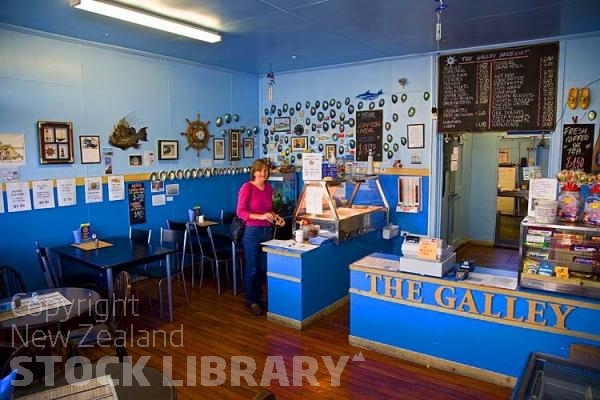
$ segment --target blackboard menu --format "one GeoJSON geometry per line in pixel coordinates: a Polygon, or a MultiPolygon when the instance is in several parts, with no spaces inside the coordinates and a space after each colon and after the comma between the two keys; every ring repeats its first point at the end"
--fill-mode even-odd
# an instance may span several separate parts
{"type": "Polygon", "coordinates": [[[128,195],[129,217],[131,225],[143,223],[146,221],[145,210],[145,202],[144,183],[128,183],[128,195]]]}
{"type": "Polygon", "coordinates": [[[382,161],[382,145],[383,123],[383,110],[372,110],[370,111],[357,111],[356,116],[356,140],[357,144],[356,157],[356,161],[368,161],[369,150],[372,152],[374,161],[382,161]]]}
{"type": "Polygon", "coordinates": [[[579,169],[589,173],[592,168],[593,139],[594,137],[594,124],[566,124],[563,128],[563,137],[562,154],[561,169],[567,169],[572,170],[579,169]]]}
{"type": "Polygon", "coordinates": [[[558,58],[559,47],[557,42],[546,44],[521,47],[498,49],[478,52],[439,56],[438,123],[438,131],[446,133],[458,132],[555,130],[556,110],[558,58]]]}

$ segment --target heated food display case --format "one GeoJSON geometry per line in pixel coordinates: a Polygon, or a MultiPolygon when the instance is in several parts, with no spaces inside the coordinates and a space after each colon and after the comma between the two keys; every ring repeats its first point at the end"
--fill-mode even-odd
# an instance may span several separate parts
{"type": "Polygon", "coordinates": [[[352,179],[312,181],[306,181],[294,212],[293,219],[295,228],[307,224],[319,227],[320,236],[330,237],[338,243],[352,237],[383,228],[389,221],[389,205],[377,176],[365,176],[352,179]]]}

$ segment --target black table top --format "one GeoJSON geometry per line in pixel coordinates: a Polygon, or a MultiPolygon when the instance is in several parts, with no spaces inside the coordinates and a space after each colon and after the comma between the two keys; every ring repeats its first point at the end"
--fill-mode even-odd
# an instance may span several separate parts
{"type": "MultiPolygon", "coordinates": [[[[73,303],[69,306],[61,306],[57,308],[41,312],[37,315],[25,315],[16,317],[6,320],[0,322],[0,330],[13,329],[32,328],[44,326],[48,326],[74,318],[88,313],[92,313],[96,303],[100,298],[100,294],[90,289],[69,287],[67,288],[58,288],[46,289],[35,291],[40,295],[56,292],[58,292],[73,303]]],[[[30,297],[33,292],[28,292],[19,297],[25,298],[30,297]]],[[[7,302],[13,299],[5,299],[1,302],[7,302]]]]}
{"type": "Polygon", "coordinates": [[[112,244],[112,246],[98,249],[88,250],[83,250],[71,245],[65,245],[51,248],[51,250],[57,253],[64,258],[73,260],[98,269],[104,269],[120,267],[124,268],[159,260],[164,259],[166,255],[174,252],[174,249],[162,247],[156,245],[133,241],[123,235],[118,237],[112,237],[102,238],[102,241],[107,242],[112,244]]]}

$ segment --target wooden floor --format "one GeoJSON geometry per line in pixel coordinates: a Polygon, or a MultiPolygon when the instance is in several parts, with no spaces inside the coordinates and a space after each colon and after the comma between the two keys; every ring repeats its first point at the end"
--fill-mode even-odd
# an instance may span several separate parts
{"type": "Polygon", "coordinates": [[[474,260],[478,266],[490,267],[516,271],[518,270],[520,261],[519,254],[517,249],[496,247],[466,243],[458,248],[456,252],[456,257],[457,261],[468,260],[474,260]]]}
{"type": "MultiPolygon", "coordinates": [[[[149,306],[146,301],[140,302],[139,315],[132,318],[134,344],[128,343],[128,351],[135,361],[144,356],[151,356],[147,364],[163,371],[163,356],[173,356],[172,379],[186,380],[186,357],[196,357],[196,367],[191,376],[196,376],[196,386],[181,386],[177,388],[178,399],[250,399],[263,388],[270,390],[280,399],[425,399],[429,400],[510,399],[510,389],[455,375],[348,345],[349,323],[349,308],[346,306],[320,320],[317,324],[302,332],[267,321],[266,317],[254,317],[246,310],[243,295],[234,297],[229,289],[218,297],[215,284],[210,280],[200,288],[190,289],[192,305],[185,304],[180,284],[175,284],[175,323],[166,323],[158,318],[158,301],[149,306]],[[300,385],[294,386],[294,360],[296,356],[312,357],[319,362],[315,376],[319,386],[311,386],[304,377],[300,385]],[[242,378],[238,386],[231,383],[231,356],[250,357],[256,364],[252,385],[242,378]],[[202,382],[202,373],[208,379],[217,380],[217,374],[209,374],[209,365],[203,367],[201,357],[220,357],[225,366],[225,382],[214,387],[202,382]],[[335,365],[345,356],[351,357],[339,377],[340,385],[335,387],[322,357],[330,357],[335,365]],[[175,335],[173,344],[154,343],[147,343],[144,330],[175,335]],[[365,361],[353,361],[352,357],[361,353],[365,361]],[[275,364],[266,364],[267,359],[275,364]]],[[[86,357],[97,357],[103,353],[87,350],[86,357]]],[[[106,353],[113,349],[102,349],[106,353]]]]}

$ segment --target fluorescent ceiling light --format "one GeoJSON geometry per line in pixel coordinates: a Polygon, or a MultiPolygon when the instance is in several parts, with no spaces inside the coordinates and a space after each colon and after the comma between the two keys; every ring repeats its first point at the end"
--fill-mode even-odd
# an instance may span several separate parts
{"type": "Polygon", "coordinates": [[[71,0],[70,5],[80,9],[122,20],[187,37],[211,43],[219,42],[222,39],[220,35],[210,31],[164,18],[148,14],[122,6],[96,0],[71,0]]]}

